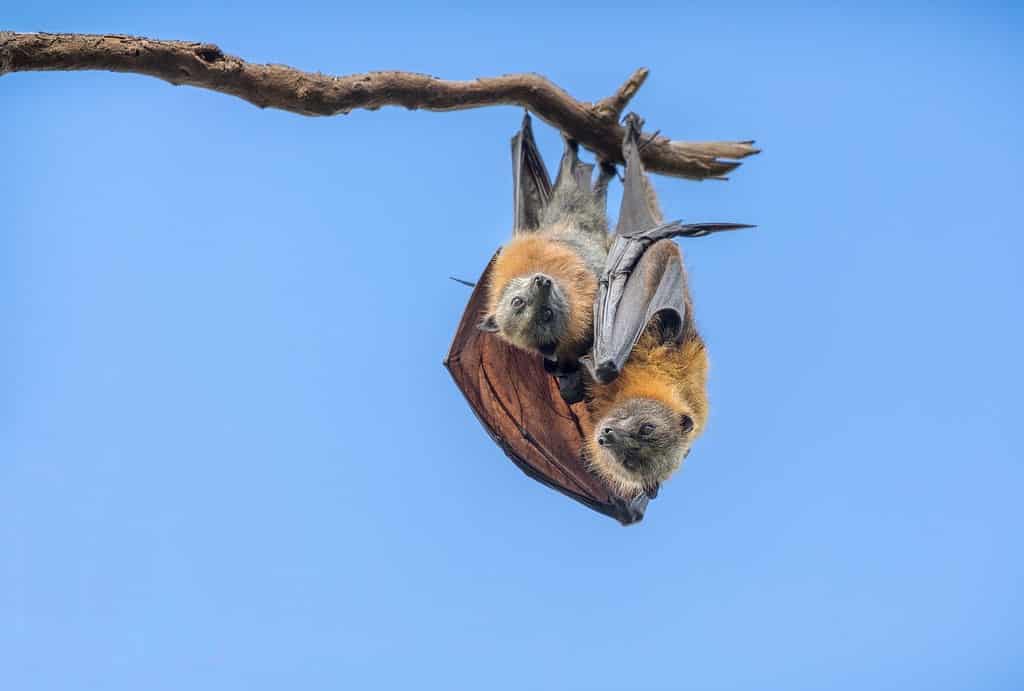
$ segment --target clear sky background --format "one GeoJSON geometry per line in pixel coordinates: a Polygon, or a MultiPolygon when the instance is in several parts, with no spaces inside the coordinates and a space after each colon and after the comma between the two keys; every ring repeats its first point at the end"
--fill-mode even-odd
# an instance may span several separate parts
{"type": "MultiPolygon", "coordinates": [[[[222,95],[135,76],[94,73],[19,73],[0,79],[0,680],[4,689],[760,689],[1020,689],[1024,683],[1022,359],[1022,138],[1024,11],[1007,3],[804,10],[722,5],[561,9],[280,3],[186,8],[177,3],[9,3],[0,10],[0,29],[134,34],[216,42],[229,54],[331,73],[401,68],[455,78],[538,70],[583,100],[605,97],[638,65],[653,71],[632,107],[672,138],[755,139],[765,148],[724,183],[655,179],[667,216],[757,223],[758,230],[685,242],[699,319],[713,358],[708,432],[639,525],[626,529],[525,478],[490,442],[440,364],[469,293],[446,276],[475,278],[511,229],[509,143],[522,113],[508,107],[439,114],[389,109],[321,120],[264,110],[222,95]]],[[[556,132],[538,122],[538,138],[552,168],[561,150],[556,132]]]]}

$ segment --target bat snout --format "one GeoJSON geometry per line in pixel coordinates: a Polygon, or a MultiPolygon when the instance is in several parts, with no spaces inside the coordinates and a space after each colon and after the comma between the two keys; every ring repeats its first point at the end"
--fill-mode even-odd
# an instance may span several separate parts
{"type": "Polygon", "coordinates": [[[546,302],[548,298],[552,293],[553,285],[551,278],[543,274],[535,274],[532,280],[532,287],[536,295],[542,302],[546,302]]]}
{"type": "Polygon", "coordinates": [[[598,444],[603,447],[614,445],[618,437],[617,431],[610,427],[605,427],[600,433],[597,440],[598,444]]]}

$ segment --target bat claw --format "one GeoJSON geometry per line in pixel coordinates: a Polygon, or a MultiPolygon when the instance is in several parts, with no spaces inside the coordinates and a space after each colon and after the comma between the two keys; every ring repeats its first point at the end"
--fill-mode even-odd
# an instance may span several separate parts
{"type": "Polygon", "coordinates": [[[559,385],[560,393],[564,402],[570,405],[581,402],[584,397],[584,389],[583,380],[580,374],[580,369],[572,372],[565,372],[555,375],[559,385]]]}

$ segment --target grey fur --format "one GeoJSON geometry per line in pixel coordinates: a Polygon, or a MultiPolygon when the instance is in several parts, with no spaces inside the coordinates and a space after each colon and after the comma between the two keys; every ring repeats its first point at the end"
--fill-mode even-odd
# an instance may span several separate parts
{"type": "Polygon", "coordinates": [[[585,222],[590,223],[594,219],[588,218],[581,218],[568,221],[569,225],[561,225],[554,227],[547,236],[567,246],[577,253],[587,266],[599,278],[604,268],[611,237],[607,232],[607,225],[599,232],[592,230],[591,226],[581,225],[585,222]]]}
{"type": "Polygon", "coordinates": [[[606,208],[607,186],[615,171],[614,166],[603,164],[600,168],[600,174],[595,184],[592,179],[593,165],[579,162],[577,143],[570,139],[565,139],[565,147],[551,198],[541,213],[541,229],[550,229],[546,234],[576,251],[596,276],[601,276],[610,243],[606,208]]]}
{"type": "Polygon", "coordinates": [[[520,276],[509,281],[504,290],[493,318],[502,334],[512,343],[531,350],[537,350],[548,356],[552,355],[567,331],[568,325],[569,305],[557,283],[541,273],[528,276],[520,276]]]}

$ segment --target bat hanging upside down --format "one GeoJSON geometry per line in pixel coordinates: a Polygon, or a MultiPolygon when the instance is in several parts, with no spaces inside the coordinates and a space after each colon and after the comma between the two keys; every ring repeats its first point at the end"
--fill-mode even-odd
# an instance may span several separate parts
{"type": "Polygon", "coordinates": [[[633,114],[625,118],[623,198],[615,231],[609,235],[605,209],[608,184],[616,167],[603,162],[596,182],[591,186],[593,166],[579,162],[575,143],[567,141],[556,182],[552,187],[533,139],[529,115],[512,141],[514,176],[514,227],[512,240],[493,258],[470,302],[446,362],[477,415],[496,442],[527,474],[627,524],[641,519],[647,501],[678,468],[707,423],[707,352],[696,327],[681,251],[672,238],[704,236],[714,232],[750,227],[738,224],[691,224],[663,222],[655,195],[640,160],[641,120],[633,114]],[[562,400],[553,399],[543,371],[556,374],[562,400]],[[472,306],[486,304],[482,318],[474,317],[472,306]],[[531,355],[543,355],[544,368],[531,355]],[[475,336],[465,330],[475,322],[475,336]],[[584,409],[570,405],[582,400],[584,409]]]}
{"type": "Polygon", "coordinates": [[[607,184],[615,173],[614,165],[602,165],[597,182],[591,185],[594,166],[578,161],[578,145],[568,138],[553,189],[548,186],[546,170],[536,150],[529,118],[525,118],[521,131],[513,139],[515,214],[512,240],[499,251],[488,286],[488,314],[478,323],[481,330],[493,333],[514,346],[543,355],[546,370],[558,376],[563,397],[572,404],[583,396],[578,361],[591,347],[593,332],[593,307],[599,275],[603,269],[610,241],[606,212],[607,184]]]}
{"type": "Polygon", "coordinates": [[[593,424],[587,435],[585,450],[590,467],[619,495],[628,499],[644,493],[654,497],[660,484],[678,470],[695,439],[702,433],[708,417],[707,381],[708,359],[704,343],[697,331],[681,249],[671,238],[680,236],[695,237],[748,226],[736,224],[697,224],[665,223],[641,161],[639,140],[642,122],[635,114],[627,117],[623,152],[626,165],[623,200],[615,235],[596,297],[593,352],[584,359],[593,378],[587,388],[587,404],[593,424]]]}
{"type": "MultiPolygon", "coordinates": [[[[702,235],[743,226],[735,224],[664,224],[658,204],[640,157],[641,119],[633,115],[627,117],[623,151],[626,167],[623,201],[615,234],[608,234],[606,215],[606,189],[615,167],[603,164],[597,183],[591,188],[592,166],[579,162],[575,143],[567,141],[555,186],[549,194],[543,184],[547,176],[534,174],[538,160],[528,120],[513,141],[513,160],[519,163],[513,186],[517,199],[513,239],[498,253],[489,287],[488,314],[479,325],[518,347],[542,353],[561,375],[578,370],[577,362],[593,347],[595,352],[584,359],[593,375],[583,379],[592,427],[586,430],[584,453],[589,467],[619,496],[629,499],[643,493],[653,496],[660,484],[675,472],[706,424],[708,409],[706,388],[708,361],[705,346],[696,329],[682,255],[672,237],[702,235]],[[536,203],[519,204],[519,195],[536,203]]],[[[571,403],[579,399],[580,390],[560,381],[563,396],[571,403]]]]}

